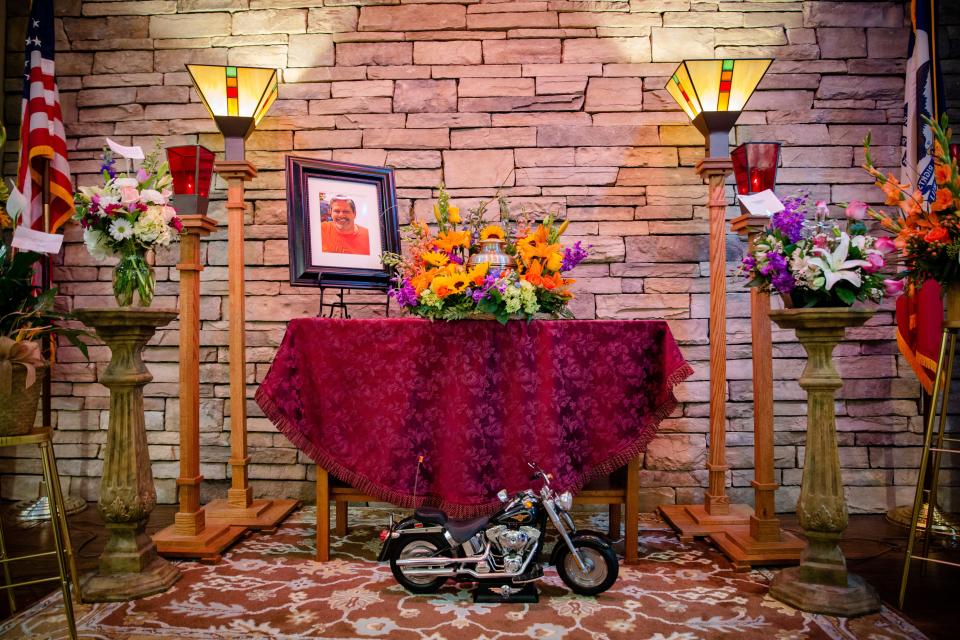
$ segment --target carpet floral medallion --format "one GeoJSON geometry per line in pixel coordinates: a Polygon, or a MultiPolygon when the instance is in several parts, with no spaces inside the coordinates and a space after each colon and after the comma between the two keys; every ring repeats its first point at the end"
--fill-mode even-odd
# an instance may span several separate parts
{"type": "MultiPolygon", "coordinates": [[[[572,595],[550,567],[540,582],[540,604],[473,604],[469,590],[450,585],[434,595],[410,595],[394,581],[388,566],[374,562],[380,544],[377,534],[388,515],[384,510],[350,509],[351,534],[334,542],[332,562],[314,563],[315,511],[311,506],[295,514],[273,535],[253,535],[236,546],[215,566],[181,561],[182,577],[168,592],[132,602],[77,606],[80,637],[88,640],[223,639],[386,638],[400,640],[484,639],[489,640],[691,640],[725,638],[776,640],[869,638],[875,640],[925,637],[911,624],[885,607],[879,614],[848,620],[802,613],[766,596],[772,571],[733,572],[720,554],[704,543],[683,544],[652,515],[642,521],[640,565],[621,568],[620,578],[611,590],[595,598],[572,595]]],[[[0,624],[0,640],[19,638],[67,639],[59,591],[28,610],[0,624]]],[[[605,516],[592,516],[591,528],[604,528],[605,516]]]]}

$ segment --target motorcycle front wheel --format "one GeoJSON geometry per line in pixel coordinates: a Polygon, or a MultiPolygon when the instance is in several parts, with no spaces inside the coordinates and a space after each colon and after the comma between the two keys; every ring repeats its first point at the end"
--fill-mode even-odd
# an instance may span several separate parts
{"type": "Polygon", "coordinates": [[[563,581],[575,594],[591,596],[599,594],[610,588],[617,579],[619,567],[617,555],[610,546],[599,541],[587,538],[572,540],[573,545],[578,551],[586,566],[586,571],[581,568],[574,555],[562,540],[557,543],[563,545],[557,557],[556,570],[563,581]]]}
{"type": "Polygon", "coordinates": [[[409,591],[413,593],[435,593],[448,580],[448,576],[416,576],[406,574],[403,567],[396,564],[396,560],[439,556],[452,557],[451,551],[443,536],[434,534],[413,534],[401,536],[395,547],[391,552],[390,563],[391,570],[396,580],[409,591]]]}

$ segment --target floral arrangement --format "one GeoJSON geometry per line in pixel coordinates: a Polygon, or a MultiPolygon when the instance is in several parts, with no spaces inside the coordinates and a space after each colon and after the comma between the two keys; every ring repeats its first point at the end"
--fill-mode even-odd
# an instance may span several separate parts
{"type": "Polygon", "coordinates": [[[879,302],[884,295],[896,295],[901,289],[899,281],[883,278],[881,272],[887,264],[887,256],[896,249],[893,241],[886,237],[876,237],[869,234],[863,220],[864,212],[852,205],[846,208],[846,223],[841,225],[829,219],[829,210],[825,202],[818,201],[814,209],[805,195],[784,200],[784,210],[774,215],[767,230],[758,236],[740,267],[740,272],[748,281],[748,285],[779,293],[791,307],[851,306],[854,302],[868,300],[879,302]]]}
{"type": "Polygon", "coordinates": [[[851,202],[849,206],[879,221],[882,227],[894,235],[895,246],[900,252],[904,269],[898,276],[913,285],[918,285],[931,278],[946,286],[960,280],[960,177],[956,161],[949,155],[949,142],[952,134],[945,114],[939,123],[928,119],[934,135],[934,178],[937,186],[936,199],[927,203],[920,191],[900,182],[891,173],[885,176],[874,166],[870,151],[870,135],[864,140],[865,158],[864,169],[869,172],[886,196],[884,204],[897,206],[893,214],[877,210],[861,202],[851,202]]]}
{"type": "Polygon", "coordinates": [[[436,235],[423,221],[413,220],[406,239],[410,247],[408,255],[386,254],[383,263],[395,273],[394,284],[389,293],[401,307],[416,315],[433,319],[455,320],[470,317],[494,316],[501,324],[516,316],[528,319],[541,312],[557,317],[573,317],[566,305],[573,296],[568,287],[575,281],[564,276],[588,256],[579,241],[564,249],[559,240],[569,225],[548,214],[541,223],[533,223],[525,213],[512,220],[507,200],[499,195],[500,224],[485,224],[484,214],[491,201],[482,203],[462,218],[458,207],[450,205],[449,196],[441,184],[434,212],[437,224],[436,235]]]}
{"type": "Polygon", "coordinates": [[[100,187],[81,187],[75,198],[76,212],[74,216],[84,230],[84,240],[89,253],[99,261],[113,256],[121,259],[114,272],[114,292],[121,307],[132,304],[134,292],[138,293],[142,306],[149,306],[153,296],[155,281],[152,268],[147,264],[145,256],[148,251],[167,246],[178,239],[183,225],[170,203],[172,179],[166,161],[162,159],[159,145],[143,159],[142,165],[133,175],[116,170],[116,160],[109,149],[105,149],[101,169],[104,184],[100,187]]]}

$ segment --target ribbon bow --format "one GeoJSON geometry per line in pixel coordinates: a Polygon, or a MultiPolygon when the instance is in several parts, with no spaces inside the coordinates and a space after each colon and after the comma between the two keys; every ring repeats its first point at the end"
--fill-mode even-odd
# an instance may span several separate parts
{"type": "Polygon", "coordinates": [[[30,387],[36,382],[36,368],[45,366],[46,362],[41,353],[39,343],[32,341],[23,341],[19,342],[5,336],[0,336],[0,393],[7,395],[12,394],[13,372],[13,364],[20,364],[26,369],[25,389],[30,387]]]}

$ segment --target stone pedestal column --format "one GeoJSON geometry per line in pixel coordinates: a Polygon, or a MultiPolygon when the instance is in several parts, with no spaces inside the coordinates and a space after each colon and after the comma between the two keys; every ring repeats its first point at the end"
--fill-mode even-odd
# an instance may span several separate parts
{"type": "Polygon", "coordinates": [[[143,386],[153,379],[142,360],[142,349],[158,328],[166,325],[178,316],[173,309],[128,308],[78,309],[75,314],[81,321],[95,329],[97,335],[111,350],[111,361],[99,377],[99,382],[110,389],[109,425],[98,508],[109,532],[106,548],[100,557],[99,570],[82,586],[82,599],[87,602],[122,601],[134,599],[165,591],[181,576],[176,568],[158,556],[153,542],[145,532],[145,525],[157,501],[146,440],[143,403],[143,386]]]}
{"type": "Polygon", "coordinates": [[[863,325],[875,311],[843,308],[805,308],[771,311],[770,318],[782,328],[793,328],[809,358],[798,383],[807,393],[807,437],[801,491],[797,507],[798,520],[809,542],[801,557],[801,566],[782,570],[771,584],[770,594],[778,600],[804,611],[841,616],[858,616],[878,610],[881,602],[874,590],[859,577],[848,573],[844,556],[838,544],[849,521],[841,475],[836,433],[835,393],[842,385],[842,380],[833,365],[832,354],[836,345],[844,336],[846,327],[863,325]]]}

